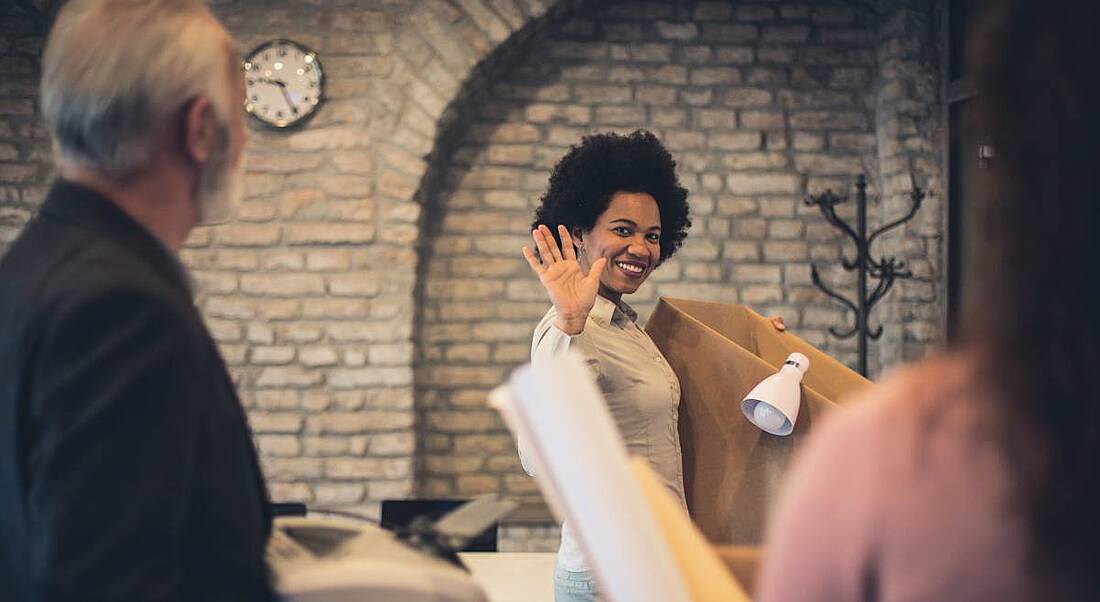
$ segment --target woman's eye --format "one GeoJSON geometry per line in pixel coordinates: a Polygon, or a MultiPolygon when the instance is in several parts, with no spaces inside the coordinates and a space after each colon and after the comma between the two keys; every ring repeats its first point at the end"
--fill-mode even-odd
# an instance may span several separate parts
{"type": "Polygon", "coordinates": [[[646,239],[651,242],[658,243],[659,243],[660,239],[660,234],[654,233],[649,233],[651,234],[647,234],[646,239]]]}
{"type": "Polygon", "coordinates": [[[631,232],[629,228],[625,227],[617,227],[612,230],[616,233],[621,236],[630,236],[631,232]]]}

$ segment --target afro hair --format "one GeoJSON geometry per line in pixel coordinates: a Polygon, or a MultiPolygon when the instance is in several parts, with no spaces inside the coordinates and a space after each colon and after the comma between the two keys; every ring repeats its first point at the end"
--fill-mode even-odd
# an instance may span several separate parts
{"type": "Polygon", "coordinates": [[[574,145],[555,166],[549,178],[549,188],[541,197],[531,228],[546,225],[561,245],[556,226],[563,225],[571,232],[591,230],[599,217],[609,206],[612,196],[618,192],[647,193],[656,200],[661,218],[660,258],[662,262],[672,256],[682,244],[691,225],[687,200],[688,191],[681,186],[675,171],[676,164],[671,155],[651,132],[638,130],[628,135],[604,133],[585,136],[579,145],[574,145]]]}

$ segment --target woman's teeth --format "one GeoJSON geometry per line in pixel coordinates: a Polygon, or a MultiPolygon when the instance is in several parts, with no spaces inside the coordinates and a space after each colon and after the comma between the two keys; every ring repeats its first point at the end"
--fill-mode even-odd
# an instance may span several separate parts
{"type": "Polygon", "coordinates": [[[645,270],[640,266],[620,262],[616,262],[616,265],[621,269],[630,273],[637,274],[641,274],[645,270]]]}

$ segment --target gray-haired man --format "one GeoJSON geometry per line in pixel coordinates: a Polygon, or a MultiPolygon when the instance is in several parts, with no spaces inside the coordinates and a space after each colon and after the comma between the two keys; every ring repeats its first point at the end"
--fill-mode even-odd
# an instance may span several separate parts
{"type": "Polygon", "coordinates": [[[241,406],[222,360],[192,302],[188,280],[176,254],[195,224],[223,219],[232,210],[246,136],[241,108],[244,93],[241,68],[228,33],[197,0],[73,0],[60,12],[44,52],[42,109],[55,143],[60,177],[37,213],[0,263],[0,502],[0,596],[13,600],[88,601],[109,600],[268,600],[274,598],[263,554],[271,526],[267,496],[241,406]]]}

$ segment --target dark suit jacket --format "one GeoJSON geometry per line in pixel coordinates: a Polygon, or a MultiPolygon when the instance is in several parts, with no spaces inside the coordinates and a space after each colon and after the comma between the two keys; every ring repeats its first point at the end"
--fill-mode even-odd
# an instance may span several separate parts
{"type": "Polygon", "coordinates": [[[186,275],[173,253],[110,201],[76,184],[60,181],[0,262],[0,599],[56,602],[113,600],[140,601],[271,600],[273,595],[263,555],[271,524],[266,491],[242,408],[224,364],[193,303],[186,275]]]}

